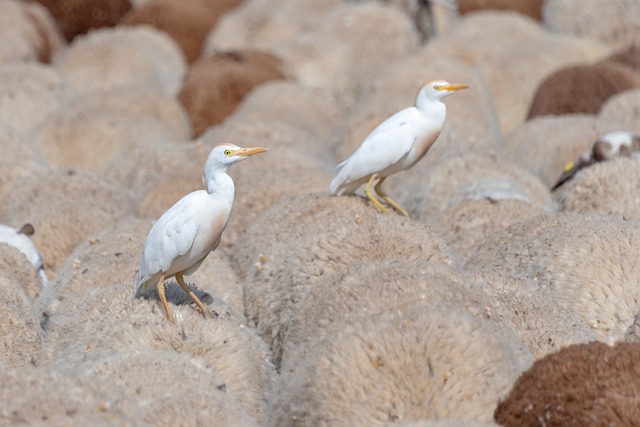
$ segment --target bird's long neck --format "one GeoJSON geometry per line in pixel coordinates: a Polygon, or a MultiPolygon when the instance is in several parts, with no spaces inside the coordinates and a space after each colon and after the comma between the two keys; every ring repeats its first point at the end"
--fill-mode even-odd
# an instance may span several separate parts
{"type": "Polygon", "coordinates": [[[443,124],[446,116],[446,105],[439,100],[430,99],[423,96],[418,95],[416,99],[416,107],[420,112],[423,116],[432,118],[435,122],[439,122],[443,124]]]}
{"type": "Polygon", "coordinates": [[[226,170],[216,170],[211,175],[205,176],[205,180],[207,187],[207,192],[211,195],[221,198],[225,200],[230,200],[233,204],[234,192],[234,183],[231,177],[227,174],[226,170]]]}

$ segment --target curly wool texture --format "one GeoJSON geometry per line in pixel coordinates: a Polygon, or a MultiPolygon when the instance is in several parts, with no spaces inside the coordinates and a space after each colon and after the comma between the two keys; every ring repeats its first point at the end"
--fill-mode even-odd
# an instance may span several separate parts
{"type": "Polygon", "coordinates": [[[117,188],[104,183],[93,176],[78,173],[52,174],[45,175],[39,173],[16,184],[2,197],[0,205],[0,222],[19,228],[26,222],[33,224],[37,232],[33,237],[33,242],[40,250],[46,269],[50,275],[56,271],[79,244],[91,234],[101,230],[132,214],[132,204],[130,198],[117,188]]]}
{"type": "Polygon", "coordinates": [[[526,201],[548,209],[554,206],[549,191],[537,177],[511,162],[501,154],[466,153],[461,156],[447,158],[429,167],[417,166],[397,177],[392,177],[385,182],[385,190],[397,202],[406,209],[413,218],[426,222],[438,214],[465,200],[517,200],[526,201]]]}
{"type": "Polygon", "coordinates": [[[322,195],[305,195],[286,200],[266,211],[256,219],[238,243],[234,259],[244,280],[245,308],[248,320],[256,325],[257,331],[271,347],[276,365],[280,362],[283,339],[289,324],[292,310],[309,287],[319,278],[355,262],[374,261],[430,261],[449,265],[457,262],[455,256],[444,242],[429,228],[396,215],[382,215],[372,207],[365,205],[360,197],[330,197],[322,195]]]}
{"type": "Polygon", "coordinates": [[[227,393],[234,397],[245,410],[260,421],[264,418],[267,408],[267,398],[270,394],[275,371],[269,359],[270,354],[262,341],[246,326],[244,318],[214,296],[212,301],[200,291],[195,290],[209,307],[221,316],[214,319],[205,319],[181,288],[174,282],[167,285],[167,297],[177,320],[177,324],[169,324],[164,317],[161,305],[154,296],[133,299],[134,287],[132,281],[119,284],[88,289],[83,293],[75,295],[66,294],[64,299],[53,299],[47,308],[46,341],[41,357],[41,362],[67,369],[86,367],[116,353],[131,352],[143,352],[149,350],[170,350],[202,359],[224,378],[227,393]]]}
{"type": "Polygon", "coordinates": [[[440,303],[447,306],[454,305],[461,307],[478,317],[485,317],[485,311],[491,305],[488,299],[483,300],[479,291],[464,280],[463,276],[453,267],[429,262],[410,263],[381,261],[351,265],[334,273],[328,274],[316,281],[301,297],[299,302],[292,311],[291,319],[284,340],[280,387],[286,387],[290,372],[303,363],[320,343],[346,323],[359,319],[380,317],[387,313],[398,313],[408,311],[415,307],[427,303],[440,303]]]}
{"type": "MultiPolygon", "coordinates": [[[[35,138],[35,144],[49,164],[58,169],[77,169],[105,176],[109,170],[118,168],[122,174],[128,172],[122,168],[122,159],[128,157],[133,149],[137,147],[148,150],[162,141],[170,142],[186,140],[190,137],[191,131],[187,116],[179,103],[173,98],[151,90],[142,89],[112,92],[84,96],[78,99],[69,107],[55,115],[43,126],[35,138]]],[[[120,182],[127,186],[129,182],[120,182]]]]}
{"type": "Polygon", "coordinates": [[[545,211],[540,205],[522,200],[489,200],[485,199],[477,200],[471,199],[461,201],[438,213],[427,221],[428,225],[439,232],[440,236],[446,241],[459,256],[463,263],[475,254],[476,248],[488,240],[496,233],[513,224],[531,219],[536,216],[543,214],[545,211]]]}
{"type": "Polygon", "coordinates": [[[564,168],[570,161],[574,161],[584,152],[590,149],[599,136],[598,125],[598,120],[591,115],[575,114],[577,115],[549,116],[540,116],[526,122],[517,127],[507,137],[505,141],[505,147],[508,157],[540,178],[547,188],[551,189],[561,175],[564,168]]]}
{"type": "Polygon", "coordinates": [[[498,269],[504,273],[534,279],[541,289],[551,293],[556,301],[564,307],[575,311],[585,323],[593,329],[598,340],[611,343],[625,338],[640,310],[640,268],[636,262],[640,249],[640,223],[611,216],[566,213],[553,215],[544,215],[527,222],[511,226],[477,249],[477,255],[466,264],[467,269],[493,270],[498,269]]]}
{"type": "Polygon", "coordinates": [[[640,75],[628,67],[611,62],[603,62],[590,65],[576,65],[558,70],[541,81],[531,103],[527,117],[529,119],[539,116],[550,115],[577,114],[581,113],[590,114],[596,114],[607,99],[616,94],[627,90],[640,88],[640,75]]]}
{"type": "Polygon", "coordinates": [[[166,33],[147,26],[121,27],[96,30],[86,35],[76,38],[70,46],[54,59],[54,65],[69,80],[79,93],[86,94],[97,92],[107,92],[117,89],[150,88],[169,96],[174,96],[180,91],[186,71],[187,65],[183,53],[174,41],[166,33]]]}
{"type": "Polygon", "coordinates": [[[531,364],[531,358],[518,353],[519,340],[510,333],[497,334],[488,323],[472,316],[458,308],[427,305],[408,312],[388,316],[368,318],[345,325],[318,345],[315,352],[292,375],[292,379],[276,401],[268,426],[323,425],[347,426],[352,425],[383,426],[390,422],[414,421],[424,418],[442,419],[454,416],[463,419],[489,421],[497,401],[505,396],[514,379],[531,364]]]}
{"type": "Polygon", "coordinates": [[[31,301],[35,300],[41,292],[41,282],[36,269],[22,252],[14,247],[4,243],[0,243],[0,269],[10,274],[16,281],[16,282],[31,301]]]}
{"type": "Polygon", "coordinates": [[[564,210],[579,213],[599,213],[619,216],[640,221],[640,159],[630,158],[620,158],[596,164],[582,170],[568,183],[561,195],[561,203],[564,210]]]}
{"type": "Polygon", "coordinates": [[[35,362],[42,343],[39,325],[30,300],[18,279],[3,267],[0,271],[0,303],[3,308],[3,320],[0,324],[0,334],[2,341],[0,348],[0,371],[31,365],[35,362]]]}
{"type": "Polygon", "coordinates": [[[64,42],[54,20],[45,8],[36,3],[24,2],[13,0],[1,0],[0,7],[3,12],[0,16],[0,64],[6,64],[12,62],[25,62],[32,61],[49,62],[54,55],[63,48],[64,42]]]}
{"type": "Polygon", "coordinates": [[[611,346],[596,342],[588,344],[571,346],[538,361],[518,379],[508,397],[497,406],[494,419],[501,425],[507,427],[540,426],[541,419],[549,427],[593,425],[634,425],[640,417],[640,410],[636,400],[640,390],[640,344],[621,343],[611,346]]]}
{"type": "Polygon", "coordinates": [[[189,426],[199,426],[215,418],[217,425],[251,427],[258,425],[224,390],[224,381],[216,371],[199,359],[172,351],[147,350],[139,352],[125,353],[121,356],[106,358],[82,369],[65,370],[52,366],[22,369],[19,375],[6,370],[0,377],[0,395],[5,411],[16,421],[20,421],[33,425],[47,425],[60,426],[67,425],[124,426],[128,425],[189,426]],[[176,376],[185,380],[175,381],[176,376]],[[194,387],[199,393],[192,393],[194,387]],[[136,397],[126,399],[122,396],[136,397]]]}

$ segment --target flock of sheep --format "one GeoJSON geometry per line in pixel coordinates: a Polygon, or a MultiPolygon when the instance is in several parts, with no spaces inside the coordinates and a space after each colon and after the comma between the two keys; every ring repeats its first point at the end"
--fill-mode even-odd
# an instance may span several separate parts
{"type": "Polygon", "coordinates": [[[632,153],[591,163],[551,192],[569,162],[579,161],[600,137],[614,131],[640,135],[640,3],[634,0],[457,1],[414,1],[196,0],[32,1],[0,0],[0,224],[0,338],[0,425],[424,426],[635,425],[640,418],[640,161],[632,153]],[[267,147],[271,150],[229,171],[237,187],[234,210],[220,246],[187,281],[217,318],[204,318],[175,281],[165,290],[177,323],[168,323],[156,294],[134,299],[136,271],[146,236],[155,220],[180,197],[202,187],[201,170],[211,148],[220,142],[267,147]],[[349,156],[378,123],[414,101],[416,89],[434,77],[469,84],[472,88],[447,99],[447,122],[438,140],[420,164],[385,181],[386,189],[411,217],[381,213],[362,196],[331,196],[328,190],[335,165],[349,156]]]}

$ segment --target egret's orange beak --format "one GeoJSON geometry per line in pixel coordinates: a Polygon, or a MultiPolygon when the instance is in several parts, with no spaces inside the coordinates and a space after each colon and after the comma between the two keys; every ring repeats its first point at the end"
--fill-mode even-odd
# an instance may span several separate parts
{"type": "Polygon", "coordinates": [[[452,84],[442,85],[438,87],[439,90],[454,91],[456,91],[469,88],[470,86],[467,84],[462,83],[460,84],[452,84]]]}
{"type": "Polygon", "coordinates": [[[235,151],[233,154],[242,157],[246,157],[250,156],[264,152],[269,150],[266,148],[259,147],[255,147],[253,148],[241,148],[235,151]]]}

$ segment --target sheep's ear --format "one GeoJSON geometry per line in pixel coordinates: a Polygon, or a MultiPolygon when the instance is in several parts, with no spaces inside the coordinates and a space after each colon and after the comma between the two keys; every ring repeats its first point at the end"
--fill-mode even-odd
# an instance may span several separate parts
{"type": "Polygon", "coordinates": [[[32,224],[28,223],[27,223],[22,226],[22,228],[17,232],[23,234],[24,234],[28,236],[32,236],[35,232],[35,230],[32,224]]]}

